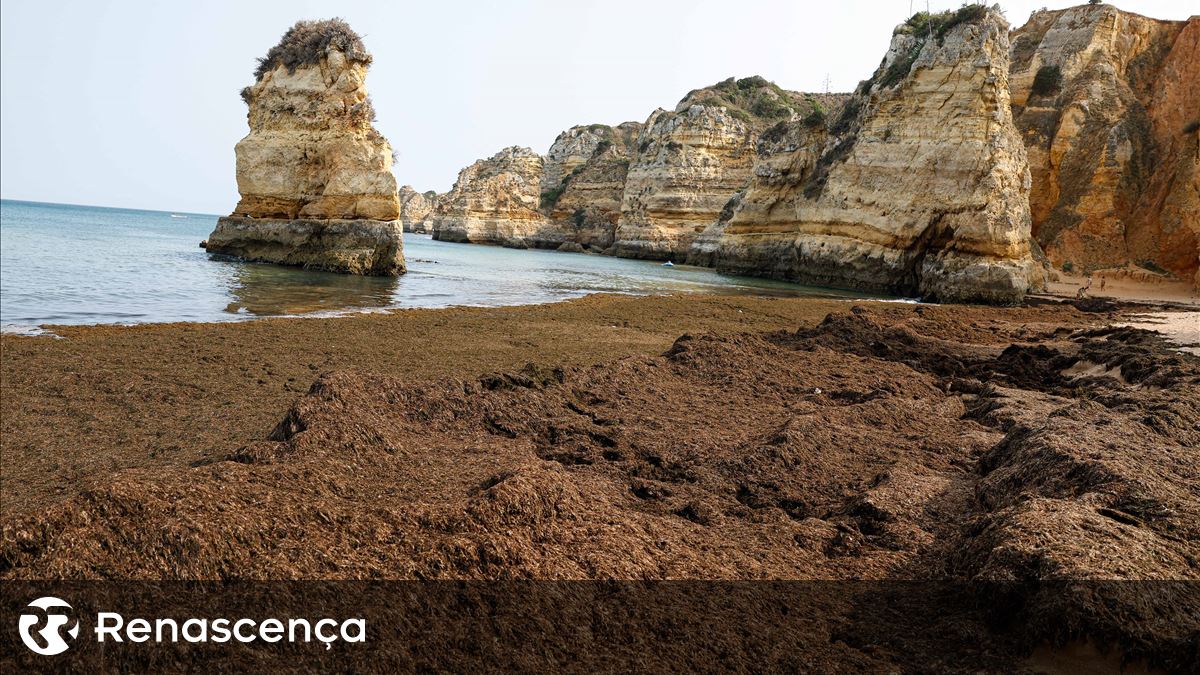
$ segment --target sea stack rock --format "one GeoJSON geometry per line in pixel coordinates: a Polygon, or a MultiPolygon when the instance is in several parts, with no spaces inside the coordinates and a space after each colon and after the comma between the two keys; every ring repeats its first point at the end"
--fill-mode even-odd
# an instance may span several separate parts
{"type": "Polygon", "coordinates": [[[393,276],[405,273],[400,209],[395,178],[391,172],[392,152],[387,140],[373,128],[374,112],[364,81],[371,58],[358,35],[344,21],[298,21],[260,61],[255,82],[241,93],[248,106],[249,134],[236,145],[237,181],[241,199],[231,215],[221,218],[208,240],[207,251],[254,260],[350,274],[393,276]]]}
{"type": "Polygon", "coordinates": [[[919,14],[897,28],[884,62],[845,104],[831,124],[818,119],[796,120],[771,131],[749,186],[714,225],[719,231],[696,242],[695,254],[724,271],[957,302],[1016,303],[1041,280],[1041,267],[1034,262],[1030,245],[1029,172],[1024,145],[1011,117],[1008,85],[1009,51],[1008,25],[998,11],[975,5],[939,15],[919,14]]]}
{"type": "Polygon", "coordinates": [[[1032,181],[1030,196],[1033,234],[1053,264],[1079,272],[1133,265],[1200,283],[1200,16],[1183,21],[1157,20],[1122,11],[1110,5],[1084,5],[1062,10],[1036,12],[1012,36],[1011,95],[1015,122],[1027,145],[1032,181]]]}

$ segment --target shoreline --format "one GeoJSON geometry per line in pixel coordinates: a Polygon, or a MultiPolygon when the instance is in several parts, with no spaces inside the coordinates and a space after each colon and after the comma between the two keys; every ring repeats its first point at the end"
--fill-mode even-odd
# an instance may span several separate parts
{"type": "MultiPolygon", "coordinates": [[[[0,327],[0,337],[58,337],[59,330],[85,328],[190,325],[220,325],[296,319],[339,319],[373,315],[386,315],[411,311],[432,311],[462,309],[493,309],[533,307],[573,302],[589,298],[684,298],[692,296],[711,297],[755,297],[798,300],[826,300],[838,302],[867,302],[911,304],[930,306],[958,306],[958,303],[926,303],[918,298],[892,297],[838,297],[838,293],[855,293],[853,289],[829,288],[829,295],[788,295],[789,288],[778,294],[769,293],[771,289],[756,289],[762,292],[708,290],[691,292],[638,293],[634,292],[604,291],[589,292],[576,297],[498,305],[450,305],[439,307],[388,307],[350,308],[291,314],[237,317],[218,321],[152,321],[125,323],[58,324],[52,323],[30,324],[7,324],[0,327]]],[[[1136,305],[1170,311],[1200,311],[1200,291],[1185,282],[1145,282],[1116,278],[1102,291],[1095,287],[1089,290],[1086,299],[1111,301],[1125,305],[1136,305]]],[[[1050,301],[1069,304],[1077,300],[1076,292],[1086,277],[1059,275],[1065,278],[1049,283],[1045,292],[1027,294],[1025,301],[1017,307],[1050,301]]],[[[566,252],[573,255],[592,255],[596,254],[566,252]]],[[[989,306],[976,304],[967,304],[961,306],[989,306]]]]}

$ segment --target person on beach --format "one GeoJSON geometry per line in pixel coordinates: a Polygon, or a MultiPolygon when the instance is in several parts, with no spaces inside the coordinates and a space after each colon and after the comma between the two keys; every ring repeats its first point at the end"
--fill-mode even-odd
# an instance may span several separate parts
{"type": "Polygon", "coordinates": [[[1087,297],[1087,293],[1090,289],[1093,281],[1093,277],[1089,276],[1084,284],[1078,289],[1077,294],[1077,299],[1081,299],[1087,297]]]}

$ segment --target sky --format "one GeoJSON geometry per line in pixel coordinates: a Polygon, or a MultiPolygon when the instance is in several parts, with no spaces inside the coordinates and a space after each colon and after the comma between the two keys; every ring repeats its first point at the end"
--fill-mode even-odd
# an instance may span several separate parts
{"type": "MultiPolygon", "coordinates": [[[[513,144],[545,152],[560,131],[577,124],[643,121],[656,107],[670,108],[690,90],[734,76],[761,75],[790,90],[821,91],[849,91],[873,72],[886,50],[894,26],[925,5],[925,0],[515,0],[500,2],[444,0],[211,0],[207,2],[31,0],[2,0],[0,12],[0,197],[14,199],[222,214],[237,203],[233,145],[248,132],[239,90],[252,82],[255,63],[297,19],[344,18],[360,33],[375,58],[366,82],[379,116],[376,125],[398,151],[397,180],[421,190],[449,190],[460,168],[513,144]]],[[[1122,0],[1117,7],[1157,18],[1183,19],[1198,9],[1193,0],[1122,0]]],[[[1023,24],[1033,9],[1068,7],[1077,1],[1009,0],[1000,3],[1013,27],[1023,24]]],[[[928,0],[933,11],[957,7],[962,0],[928,0]]]]}

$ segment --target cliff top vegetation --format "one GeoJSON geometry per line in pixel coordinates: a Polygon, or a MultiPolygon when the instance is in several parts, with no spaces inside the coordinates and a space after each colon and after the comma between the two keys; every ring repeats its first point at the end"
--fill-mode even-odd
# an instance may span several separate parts
{"type": "Polygon", "coordinates": [[[957,10],[949,10],[937,13],[918,12],[894,30],[894,34],[910,34],[920,38],[935,37],[941,42],[949,31],[960,24],[981,21],[987,13],[987,7],[982,4],[965,4],[957,10]]]}
{"type": "Polygon", "coordinates": [[[743,121],[788,119],[794,113],[803,115],[809,114],[813,106],[802,94],[785,90],[759,75],[740,79],[730,78],[714,85],[689,92],[676,108],[681,113],[696,104],[719,105],[728,108],[733,116],[743,121]]]}
{"type": "Polygon", "coordinates": [[[278,43],[269,50],[265,56],[259,59],[255,72],[256,81],[281,64],[291,73],[301,66],[318,64],[331,45],[343,52],[349,60],[369,65],[372,59],[359,35],[341,18],[314,21],[299,21],[285,32],[278,43]]]}

